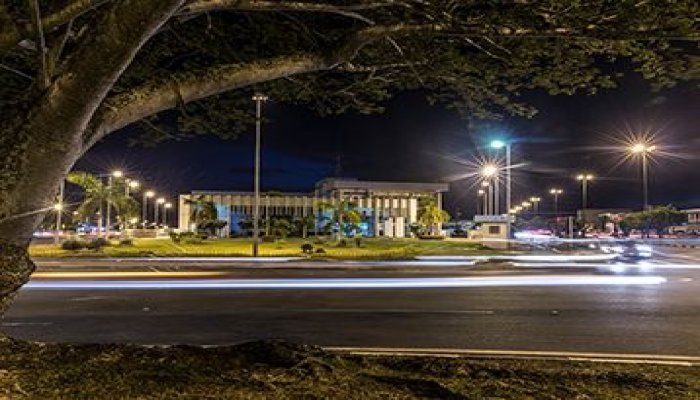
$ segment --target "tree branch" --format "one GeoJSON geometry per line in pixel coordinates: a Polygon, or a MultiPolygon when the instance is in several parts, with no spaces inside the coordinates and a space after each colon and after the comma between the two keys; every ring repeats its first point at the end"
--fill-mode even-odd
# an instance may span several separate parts
{"type": "Polygon", "coordinates": [[[194,0],[185,6],[182,11],[183,14],[195,14],[217,10],[260,11],[275,11],[308,12],[327,13],[340,15],[373,24],[373,21],[357,12],[360,11],[402,5],[407,5],[400,1],[366,2],[357,4],[347,5],[320,4],[312,2],[286,1],[263,1],[241,0],[194,0]]]}
{"type": "MultiPolygon", "coordinates": [[[[63,8],[42,18],[41,25],[46,32],[48,32],[69,22],[75,18],[94,8],[110,1],[111,0],[74,0],[63,8]]],[[[22,27],[18,27],[12,24],[3,24],[0,24],[0,54],[10,49],[22,40],[29,37],[36,37],[35,25],[27,25],[22,27]]],[[[2,22],[3,7],[0,3],[0,22],[2,22]]]]}

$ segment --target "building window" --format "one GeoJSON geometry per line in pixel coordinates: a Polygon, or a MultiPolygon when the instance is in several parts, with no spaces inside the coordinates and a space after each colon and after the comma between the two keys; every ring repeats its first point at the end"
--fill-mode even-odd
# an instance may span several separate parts
{"type": "Polygon", "coordinates": [[[500,227],[501,226],[489,226],[489,234],[492,235],[500,235],[501,230],[500,227]]]}

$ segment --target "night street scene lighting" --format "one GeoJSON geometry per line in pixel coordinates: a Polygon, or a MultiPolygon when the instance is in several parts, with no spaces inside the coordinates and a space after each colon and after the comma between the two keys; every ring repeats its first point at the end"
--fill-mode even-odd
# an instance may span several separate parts
{"type": "Polygon", "coordinates": [[[700,297],[700,165],[697,1],[566,1],[530,2],[406,1],[0,0],[0,399],[392,399],[397,398],[700,399],[700,297]]]}

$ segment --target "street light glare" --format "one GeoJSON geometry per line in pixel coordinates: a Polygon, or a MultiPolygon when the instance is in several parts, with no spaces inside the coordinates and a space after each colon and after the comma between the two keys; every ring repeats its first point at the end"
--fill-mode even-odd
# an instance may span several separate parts
{"type": "Polygon", "coordinates": [[[161,198],[163,197],[159,198],[156,200],[158,204],[162,204],[165,203],[166,199],[165,201],[165,198],[161,198]]]}
{"type": "Polygon", "coordinates": [[[62,211],[63,209],[63,205],[60,203],[56,203],[55,205],[54,203],[53,209],[57,211],[62,211]]]}
{"type": "Polygon", "coordinates": [[[491,177],[495,176],[498,172],[498,168],[494,165],[486,165],[482,168],[481,175],[488,178],[491,177]]]}
{"type": "Polygon", "coordinates": [[[491,147],[495,149],[500,149],[506,146],[505,142],[501,140],[493,140],[492,142],[491,140],[490,147],[491,147]]]}
{"type": "Polygon", "coordinates": [[[145,196],[149,198],[151,198],[155,196],[155,192],[150,190],[146,192],[145,191],[145,196]]]}
{"type": "Polygon", "coordinates": [[[170,203],[165,203],[164,206],[166,208],[171,208],[172,206],[172,204],[170,203]]]}
{"type": "Polygon", "coordinates": [[[135,180],[130,180],[128,184],[130,188],[135,189],[139,187],[140,185],[139,181],[135,180]]]}
{"type": "Polygon", "coordinates": [[[123,171],[119,170],[115,170],[112,172],[112,176],[116,178],[120,178],[124,176],[124,175],[123,171]]]}

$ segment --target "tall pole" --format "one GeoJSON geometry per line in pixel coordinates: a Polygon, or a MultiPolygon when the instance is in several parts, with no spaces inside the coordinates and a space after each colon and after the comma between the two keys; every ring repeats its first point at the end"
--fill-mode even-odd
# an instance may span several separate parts
{"type": "Polygon", "coordinates": [[[145,191],[142,196],[142,224],[144,230],[146,226],[147,212],[147,195],[145,191]]]}
{"type": "MultiPolygon", "coordinates": [[[[506,210],[510,214],[510,211],[512,206],[511,201],[512,191],[512,174],[511,167],[512,169],[511,147],[511,143],[506,143],[506,210]]],[[[510,239],[511,233],[511,222],[510,215],[508,214],[507,227],[506,233],[509,240],[510,239]]]]}
{"type": "Polygon", "coordinates": [[[554,193],[554,210],[555,218],[558,222],[559,215],[558,208],[558,198],[559,194],[558,193],[554,193]]]}
{"type": "Polygon", "coordinates": [[[259,226],[260,204],[260,173],[261,137],[262,102],[268,99],[267,97],[261,94],[254,94],[253,99],[256,103],[256,135],[255,142],[254,165],[254,199],[253,222],[253,256],[256,257],[259,255],[259,226]]]}
{"type": "Polygon", "coordinates": [[[648,158],[646,151],[642,153],[642,168],[643,190],[643,210],[649,210],[648,187],[648,158]]]}
{"type": "Polygon", "coordinates": [[[64,196],[64,180],[61,181],[59,188],[59,192],[58,201],[55,207],[56,215],[56,227],[54,237],[54,243],[59,245],[60,241],[61,221],[62,217],[64,196]]]}
{"type": "Polygon", "coordinates": [[[158,210],[159,207],[157,202],[154,202],[154,226],[156,230],[158,227],[158,219],[159,215],[158,210]]]}
{"type": "Polygon", "coordinates": [[[493,195],[494,189],[493,191],[493,186],[489,184],[487,188],[488,196],[488,208],[487,215],[493,215],[493,203],[494,205],[493,199],[493,195]]]}
{"type": "MultiPolygon", "coordinates": [[[[107,209],[106,210],[106,219],[105,236],[108,240],[109,239],[111,224],[111,203],[109,197],[106,202],[107,209]]],[[[108,178],[108,191],[111,191],[112,185],[112,176],[111,174],[108,178]]]]}
{"type": "Polygon", "coordinates": [[[499,215],[500,213],[500,198],[499,183],[500,171],[494,178],[494,207],[493,214],[495,215],[499,215]]]}

